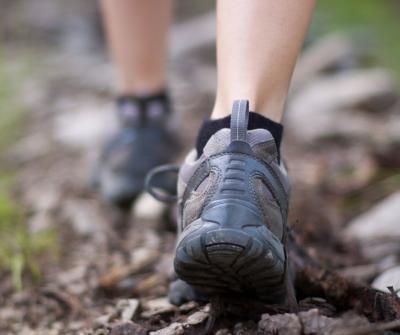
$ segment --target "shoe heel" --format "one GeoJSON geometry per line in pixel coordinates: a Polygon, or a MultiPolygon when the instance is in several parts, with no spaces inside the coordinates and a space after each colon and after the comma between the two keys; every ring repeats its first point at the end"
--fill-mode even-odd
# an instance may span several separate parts
{"type": "Polygon", "coordinates": [[[202,292],[210,296],[217,295],[228,295],[234,293],[245,293],[265,302],[276,303],[282,303],[286,298],[285,279],[285,264],[270,250],[268,243],[261,243],[259,239],[239,229],[216,228],[209,228],[193,232],[179,243],[174,262],[175,270],[178,277],[202,292]]]}

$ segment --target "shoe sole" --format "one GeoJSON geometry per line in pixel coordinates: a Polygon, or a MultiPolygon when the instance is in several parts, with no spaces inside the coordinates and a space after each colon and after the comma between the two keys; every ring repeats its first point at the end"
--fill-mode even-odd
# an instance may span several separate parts
{"type": "Polygon", "coordinates": [[[285,302],[286,296],[285,263],[273,252],[273,248],[266,238],[264,234],[260,234],[260,229],[269,232],[265,226],[245,230],[240,229],[224,228],[212,223],[204,223],[196,230],[186,235],[177,246],[174,265],[178,277],[207,295],[232,296],[232,294],[246,294],[264,302],[277,304],[285,302]]]}

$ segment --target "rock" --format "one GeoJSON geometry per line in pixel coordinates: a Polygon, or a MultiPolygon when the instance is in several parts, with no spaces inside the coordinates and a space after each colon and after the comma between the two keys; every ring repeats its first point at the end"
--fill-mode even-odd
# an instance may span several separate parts
{"type": "Polygon", "coordinates": [[[111,132],[115,128],[116,122],[115,118],[112,112],[113,108],[103,102],[89,101],[85,102],[81,101],[75,106],[58,107],[62,110],[67,108],[67,112],[61,112],[55,119],[53,129],[53,135],[56,140],[65,145],[74,149],[87,150],[98,147],[111,132]]]}
{"type": "Polygon", "coordinates": [[[111,320],[113,316],[112,314],[107,314],[96,318],[93,322],[93,328],[100,328],[108,326],[108,325],[111,320]]]}
{"type": "MultiPolygon", "coordinates": [[[[184,334],[186,330],[199,325],[205,321],[208,317],[210,308],[209,304],[200,310],[194,313],[189,316],[185,321],[181,323],[176,323],[178,322],[173,323],[167,327],[154,332],[150,332],[151,335],[173,335],[184,334]]],[[[161,299],[156,299],[159,300],[161,299]]]]}
{"type": "MultiPolygon", "coordinates": [[[[372,287],[385,292],[390,292],[387,287],[393,287],[395,291],[396,291],[400,290],[400,266],[396,266],[384,272],[375,279],[372,284],[372,287]]],[[[398,295],[400,296],[399,292],[398,295]]]]}
{"type": "Polygon", "coordinates": [[[298,334],[307,335],[340,334],[344,331],[347,334],[352,334],[357,332],[360,327],[367,327],[370,325],[367,319],[351,312],[345,314],[339,318],[331,318],[321,314],[318,309],[312,309],[304,312],[300,312],[298,315],[292,314],[280,314],[274,315],[264,314],[258,324],[258,330],[257,334],[268,335],[283,335],[281,334],[294,335],[298,334]]]}
{"type": "Polygon", "coordinates": [[[198,307],[198,303],[194,301],[190,301],[188,302],[183,304],[179,306],[179,310],[183,312],[188,312],[198,307]]]}
{"type": "Polygon", "coordinates": [[[398,241],[398,238],[390,239],[390,240],[389,239],[384,241],[380,240],[374,241],[372,240],[362,244],[362,253],[369,261],[374,262],[379,262],[387,257],[393,257],[393,255],[400,255],[400,245],[398,241]]]}
{"type": "Polygon", "coordinates": [[[187,319],[185,323],[187,325],[196,325],[200,324],[208,318],[209,313],[205,311],[199,311],[190,315],[187,319]]]}
{"type": "Polygon", "coordinates": [[[304,312],[299,313],[299,319],[302,325],[303,329],[302,334],[307,335],[320,334],[329,333],[325,331],[329,328],[330,330],[332,326],[335,322],[335,319],[331,318],[325,316],[320,314],[318,309],[311,309],[310,311],[304,312]]]}
{"type": "Polygon", "coordinates": [[[157,272],[155,272],[155,273],[145,277],[145,278],[138,280],[132,288],[131,290],[131,294],[135,294],[141,296],[148,295],[156,289],[162,287],[167,287],[168,285],[168,280],[164,275],[157,272]]]}
{"type": "Polygon", "coordinates": [[[141,326],[137,324],[130,321],[126,321],[118,324],[112,327],[110,334],[111,335],[143,335],[147,334],[147,331],[141,326]]]}
{"type": "Polygon", "coordinates": [[[391,239],[400,237],[400,192],[396,192],[379,203],[364,213],[352,220],[344,232],[345,236],[358,239],[365,241],[387,238],[391,239]]]}
{"type": "Polygon", "coordinates": [[[369,326],[370,324],[366,318],[358,315],[353,312],[346,313],[339,318],[331,318],[321,314],[318,309],[311,309],[308,311],[299,313],[299,318],[303,328],[302,334],[307,335],[322,334],[355,334],[360,328],[364,328],[369,326]]]}
{"type": "Polygon", "coordinates": [[[56,208],[59,204],[62,198],[61,191],[58,185],[49,185],[41,181],[40,183],[36,183],[25,186],[28,188],[26,192],[23,196],[24,203],[32,207],[33,211],[38,212],[50,212],[56,208]]]}
{"type": "Polygon", "coordinates": [[[170,313],[176,311],[178,308],[169,302],[167,297],[161,297],[163,298],[159,298],[143,302],[143,308],[144,310],[141,316],[145,318],[149,318],[155,315],[170,313]]]}
{"type": "Polygon", "coordinates": [[[104,219],[97,209],[90,200],[84,199],[69,198],[64,200],[63,206],[61,211],[61,215],[70,223],[73,228],[75,232],[82,236],[90,236],[101,233],[100,224],[104,219]]]}
{"type": "MultiPolygon", "coordinates": [[[[338,273],[344,276],[353,280],[360,281],[369,281],[381,273],[388,270],[393,267],[397,265],[397,257],[394,255],[397,253],[392,253],[394,254],[383,257],[376,258],[376,262],[368,264],[354,266],[338,270],[338,273]]],[[[366,256],[364,252],[364,256],[366,256]]]]}
{"type": "Polygon", "coordinates": [[[145,220],[152,221],[156,221],[160,219],[162,215],[166,208],[166,205],[155,199],[151,195],[147,193],[143,193],[137,200],[134,205],[133,213],[135,222],[141,222],[145,220]]]}
{"type": "Polygon", "coordinates": [[[302,326],[298,317],[294,314],[279,314],[275,315],[263,314],[261,319],[258,324],[259,333],[265,335],[301,335],[302,326]]]}
{"type": "Polygon", "coordinates": [[[313,43],[302,52],[295,68],[292,83],[292,88],[298,88],[306,82],[310,80],[323,71],[335,67],[349,67],[350,64],[354,65],[357,61],[357,56],[355,51],[354,44],[348,37],[338,33],[334,33],[323,37],[313,43]]]}
{"type": "Polygon", "coordinates": [[[126,300],[120,300],[117,304],[117,308],[120,312],[122,321],[131,321],[138,310],[140,304],[138,299],[128,299],[126,300]]]}
{"type": "Polygon", "coordinates": [[[378,329],[374,328],[375,326],[379,328],[378,323],[372,325],[365,316],[362,316],[353,311],[349,311],[345,313],[339,318],[330,319],[325,328],[321,329],[322,330],[321,334],[349,335],[358,334],[379,334],[378,329]]]}
{"type": "Polygon", "coordinates": [[[176,322],[171,324],[168,327],[161,329],[157,331],[150,332],[150,335],[180,335],[184,334],[184,329],[182,325],[182,324],[176,322]]]}
{"type": "Polygon", "coordinates": [[[371,140],[371,130],[376,128],[377,121],[353,110],[362,110],[363,105],[372,100],[394,95],[396,91],[390,73],[381,69],[369,69],[367,70],[354,70],[316,79],[305,87],[291,99],[286,116],[286,124],[297,138],[305,142],[310,143],[320,139],[329,138],[340,136],[350,138],[361,138],[371,140]]]}

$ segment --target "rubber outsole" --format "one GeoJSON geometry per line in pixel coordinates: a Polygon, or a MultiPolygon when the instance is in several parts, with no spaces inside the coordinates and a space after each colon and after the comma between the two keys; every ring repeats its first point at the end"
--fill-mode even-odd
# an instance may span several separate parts
{"type": "Polygon", "coordinates": [[[262,240],[262,234],[259,234],[257,229],[253,229],[248,232],[240,229],[224,228],[211,224],[205,224],[199,229],[194,230],[185,236],[177,246],[174,265],[177,276],[195,288],[209,296],[217,295],[222,296],[230,296],[234,294],[246,295],[268,303],[284,303],[286,296],[285,261],[279,258],[270,243],[262,240]]]}

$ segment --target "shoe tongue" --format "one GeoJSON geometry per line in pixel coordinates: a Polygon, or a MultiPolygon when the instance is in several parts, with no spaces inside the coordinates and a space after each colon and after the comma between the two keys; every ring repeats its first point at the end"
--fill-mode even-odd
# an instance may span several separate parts
{"type": "MultiPolygon", "coordinates": [[[[264,129],[257,129],[253,130],[247,130],[247,137],[246,141],[250,146],[255,155],[258,157],[268,161],[277,157],[277,152],[276,145],[274,139],[272,135],[268,130],[264,129]]],[[[209,140],[203,150],[203,154],[208,157],[222,152],[228,147],[231,142],[231,130],[227,128],[224,128],[215,133],[209,140]]]]}

